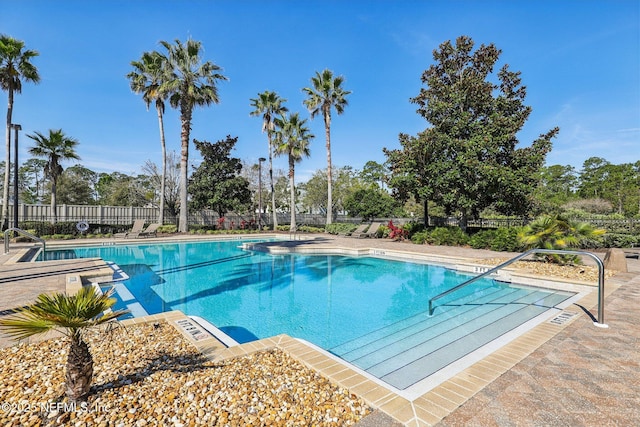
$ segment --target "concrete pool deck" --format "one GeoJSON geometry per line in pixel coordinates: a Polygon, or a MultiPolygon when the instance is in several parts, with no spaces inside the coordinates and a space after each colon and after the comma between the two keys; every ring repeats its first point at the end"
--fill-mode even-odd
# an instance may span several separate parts
{"type": "MultiPolygon", "coordinates": [[[[596,292],[590,293],[569,310],[577,315],[560,325],[544,322],[422,395],[410,398],[400,396],[311,346],[285,335],[225,349],[216,339],[194,340],[202,352],[215,360],[274,346],[286,349],[290,354],[361,397],[379,411],[359,422],[362,426],[389,425],[390,418],[403,425],[413,426],[440,425],[446,426],[471,425],[640,425],[640,309],[640,261],[628,258],[629,272],[606,279],[605,320],[609,329],[596,328],[582,306],[595,315],[596,292]]],[[[37,268],[14,264],[10,253],[0,258],[0,312],[31,302],[35,295],[43,291],[61,291],[68,288],[70,277],[86,275],[104,276],[106,265],[97,260],[52,262],[37,268]]],[[[370,250],[400,252],[452,260],[467,260],[510,257],[514,254],[450,247],[438,247],[395,242],[381,239],[339,238],[321,235],[316,239],[273,243],[276,248],[302,250],[341,250],[347,252],[370,250]]],[[[186,319],[181,313],[172,312],[148,317],[145,321],[186,319]]],[[[116,241],[120,243],[152,242],[156,239],[116,241]]],[[[60,246],[89,242],[88,241],[62,242],[60,246]]],[[[97,244],[115,242],[111,240],[93,240],[97,244]]],[[[170,239],[191,239],[196,236],[184,236],[170,239]]],[[[7,344],[0,335],[0,347],[7,344]]],[[[12,254],[21,246],[14,245],[12,254]]]]}

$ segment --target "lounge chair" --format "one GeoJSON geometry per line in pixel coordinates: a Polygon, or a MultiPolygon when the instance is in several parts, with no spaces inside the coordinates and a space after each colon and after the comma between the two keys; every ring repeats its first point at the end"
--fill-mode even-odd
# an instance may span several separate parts
{"type": "Polygon", "coordinates": [[[123,233],[117,233],[112,236],[115,238],[123,238],[136,237],[143,231],[144,227],[145,220],[141,219],[139,219],[134,221],[132,228],[128,231],[123,233]]]}
{"type": "Polygon", "coordinates": [[[349,236],[355,233],[360,233],[364,231],[367,228],[368,224],[362,224],[355,229],[357,230],[351,231],[346,231],[338,233],[339,236],[349,236]]]}
{"type": "Polygon", "coordinates": [[[139,233],[138,237],[151,237],[149,236],[157,237],[157,231],[161,224],[157,223],[152,223],[143,231],[139,233]]]}
{"type": "Polygon", "coordinates": [[[356,238],[360,238],[369,237],[368,232],[364,231],[367,229],[371,229],[372,227],[375,223],[370,223],[372,224],[365,224],[359,228],[351,234],[351,237],[356,238]]]}
{"type": "Polygon", "coordinates": [[[364,237],[375,238],[377,234],[378,231],[382,225],[382,223],[374,222],[373,222],[369,228],[366,233],[366,236],[361,236],[364,237]]]}

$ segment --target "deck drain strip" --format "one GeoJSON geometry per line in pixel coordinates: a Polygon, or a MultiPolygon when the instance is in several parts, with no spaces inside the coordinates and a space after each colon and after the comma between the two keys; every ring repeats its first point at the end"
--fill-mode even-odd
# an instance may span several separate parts
{"type": "Polygon", "coordinates": [[[575,312],[569,312],[565,311],[560,314],[549,321],[549,323],[555,324],[558,325],[563,325],[569,321],[571,319],[577,315],[577,313],[575,312]]]}

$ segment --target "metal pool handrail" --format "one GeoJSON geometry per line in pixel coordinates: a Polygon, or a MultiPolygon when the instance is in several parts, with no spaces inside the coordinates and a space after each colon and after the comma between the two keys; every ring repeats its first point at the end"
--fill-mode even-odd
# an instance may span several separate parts
{"type": "Polygon", "coordinates": [[[592,253],[583,251],[571,251],[547,249],[531,249],[495,267],[488,270],[483,273],[433,297],[429,301],[429,316],[433,315],[434,308],[432,302],[462,288],[515,262],[532,254],[538,254],[542,253],[568,255],[581,255],[588,256],[595,260],[598,266],[599,273],[598,276],[598,315],[597,322],[593,322],[595,326],[606,328],[609,326],[604,323],[604,264],[597,256],[592,253]]]}
{"type": "Polygon", "coordinates": [[[15,232],[21,234],[34,240],[38,242],[42,243],[43,249],[43,253],[46,252],[46,244],[44,240],[25,231],[21,229],[17,228],[8,228],[4,233],[4,254],[9,253],[9,232],[15,232]]]}

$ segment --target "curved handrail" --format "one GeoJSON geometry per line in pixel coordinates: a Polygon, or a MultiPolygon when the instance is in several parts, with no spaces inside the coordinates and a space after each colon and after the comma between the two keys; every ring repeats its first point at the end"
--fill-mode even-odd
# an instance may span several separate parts
{"type": "Polygon", "coordinates": [[[46,250],[46,241],[36,236],[21,229],[17,228],[9,228],[4,231],[4,254],[9,253],[9,232],[15,232],[21,234],[34,240],[41,243],[43,247],[43,255],[46,250]]]}
{"type": "Polygon", "coordinates": [[[588,256],[595,260],[598,266],[599,273],[598,276],[598,315],[597,322],[593,322],[595,326],[604,327],[608,327],[604,322],[604,264],[597,256],[592,253],[583,251],[571,251],[547,249],[532,249],[517,256],[462,283],[429,299],[429,316],[433,315],[434,308],[433,302],[480,279],[497,271],[521,259],[532,254],[544,253],[551,254],[576,255],[581,255],[588,256]]]}

